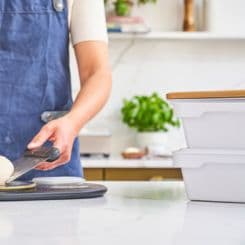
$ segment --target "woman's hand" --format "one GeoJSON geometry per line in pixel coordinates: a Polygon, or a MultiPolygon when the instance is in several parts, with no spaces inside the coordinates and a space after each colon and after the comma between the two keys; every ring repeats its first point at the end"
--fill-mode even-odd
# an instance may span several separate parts
{"type": "Polygon", "coordinates": [[[60,158],[53,162],[43,162],[38,165],[36,169],[45,171],[54,169],[59,166],[64,165],[70,161],[73,144],[74,140],[78,133],[74,126],[73,128],[72,120],[68,116],[64,116],[64,117],[54,120],[46,124],[32,140],[28,145],[28,149],[33,149],[42,146],[47,140],[53,142],[53,146],[59,149],[60,153],[60,158]]]}
{"type": "Polygon", "coordinates": [[[50,163],[42,163],[36,168],[40,170],[50,170],[67,163],[70,159],[74,140],[80,129],[102,109],[108,99],[111,89],[112,78],[111,77],[111,71],[108,58],[108,48],[106,42],[96,41],[87,41],[76,44],[75,49],[80,77],[81,88],[71,109],[70,112],[63,117],[52,121],[45,125],[28,146],[29,149],[37,148],[42,145],[48,140],[53,142],[54,146],[60,150],[61,154],[60,158],[54,162],[50,163]]]}

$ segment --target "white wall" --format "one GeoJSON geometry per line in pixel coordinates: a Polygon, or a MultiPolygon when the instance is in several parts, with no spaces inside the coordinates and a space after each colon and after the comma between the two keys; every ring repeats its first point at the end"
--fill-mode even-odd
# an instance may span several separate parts
{"type": "MultiPolygon", "coordinates": [[[[136,41],[128,40],[112,40],[110,43],[110,54],[113,71],[113,87],[112,94],[108,103],[104,109],[93,120],[89,126],[109,127],[113,134],[113,152],[120,152],[124,147],[135,144],[134,139],[134,131],[129,129],[121,123],[120,112],[123,98],[129,98],[136,94],[149,94],[155,91],[163,95],[170,91],[193,90],[224,89],[245,88],[245,41],[211,41],[189,40],[182,41],[150,40],[140,40],[136,41]]],[[[78,77],[76,71],[74,58],[71,58],[74,95],[78,88],[78,77]]],[[[182,142],[181,136],[172,131],[172,144],[177,145],[180,140],[182,142]]]]}

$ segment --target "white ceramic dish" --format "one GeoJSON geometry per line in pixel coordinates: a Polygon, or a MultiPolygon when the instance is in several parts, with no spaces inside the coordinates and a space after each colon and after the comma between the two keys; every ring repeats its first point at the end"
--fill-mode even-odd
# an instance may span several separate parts
{"type": "Polygon", "coordinates": [[[43,177],[35,178],[34,177],[33,182],[40,186],[41,185],[49,186],[66,185],[75,185],[82,184],[86,181],[84,179],[79,177],[74,177],[62,176],[60,177],[43,177]]]}
{"type": "Polygon", "coordinates": [[[218,150],[190,149],[184,149],[174,153],[173,158],[174,162],[174,166],[182,168],[182,172],[186,188],[187,194],[190,200],[208,201],[231,202],[245,202],[245,151],[239,150],[218,150]]]}

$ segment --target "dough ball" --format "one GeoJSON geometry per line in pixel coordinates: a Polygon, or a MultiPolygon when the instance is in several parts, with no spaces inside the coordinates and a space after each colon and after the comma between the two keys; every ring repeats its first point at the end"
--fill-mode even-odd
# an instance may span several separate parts
{"type": "Polygon", "coordinates": [[[0,156],[0,185],[5,185],[5,182],[10,178],[14,171],[14,167],[11,161],[7,158],[3,156],[0,156]]]}

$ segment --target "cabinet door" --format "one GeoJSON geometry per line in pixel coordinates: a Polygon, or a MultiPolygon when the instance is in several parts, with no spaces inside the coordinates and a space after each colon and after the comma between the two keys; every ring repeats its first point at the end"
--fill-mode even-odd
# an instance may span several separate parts
{"type": "Polygon", "coordinates": [[[93,180],[91,181],[99,180],[97,181],[101,180],[104,180],[103,175],[103,169],[99,168],[84,168],[84,176],[86,180],[93,180]]]}

